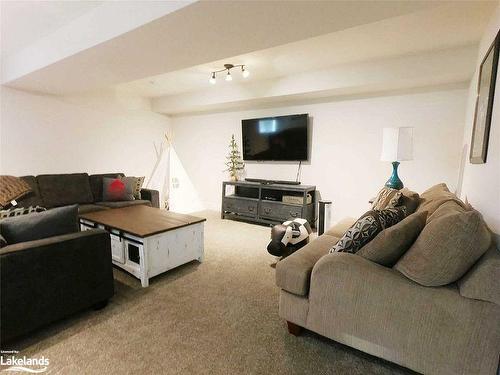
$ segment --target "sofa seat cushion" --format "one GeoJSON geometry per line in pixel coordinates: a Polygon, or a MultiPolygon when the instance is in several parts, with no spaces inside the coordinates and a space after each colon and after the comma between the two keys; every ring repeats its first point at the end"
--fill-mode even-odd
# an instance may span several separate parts
{"type": "Polygon", "coordinates": [[[313,267],[320,258],[328,253],[329,249],[338,242],[338,238],[327,234],[323,234],[305,246],[286,258],[278,262],[276,266],[276,283],[278,287],[296,295],[307,295],[309,291],[310,278],[313,267]]]}
{"type": "Polygon", "coordinates": [[[83,214],[91,212],[100,211],[109,209],[110,208],[101,205],[93,204],[82,204],[78,206],[78,212],[79,214],[83,214]]]}
{"type": "Polygon", "coordinates": [[[53,209],[42,212],[8,218],[0,221],[0,231],[8,244],[12,244],[36,240],[66,234],[77,232],[79,231],[77,212],[77,205],[72,205],[53,209]]]}
{"type": "Polygon", "coordinates": [[[454,194],[450,192],[446,184],[442,183],[434,186],[430,188],[424,192],[420,195],[420,204],[416,212],[428,211],[428,221],[434,212],[443,204],[451,201],[455,203],[463,208],[466,208],[465,204],[454,194]]]}
{"type": "Polygon", "coordinates": [[[103,201],[103,179],[104,177],[111,178],[115,178],[122,177],[125,175],[122,173],[107,173],[103,174],[98,174],[90,175],[89,177],[89,181],[91,189],[92,194],[94,199],[94,202],[98,202],[103,201]]]}
{"type": "Polygon", "coordinates": [[[384,266],[392,267],[410,247],[414,242],[426,224],[427,212],[420,212],[413,214],[391,227],[382,231],[371,241],[360,249],[356,254],[384,266]]]}
{"type": "Polygon", "coordinates": [[[457,212],[442,216],[426,224],[416,241],[400,260],[396,263],[395,268],[410,279],[424,286],[440,286],[455,282],[467,272],[471,267],[488,249],[491,243],[491,235],[479,212],[473,210],[465,212],[457,212]]]}
{"type": "Polygon", "coordinates": [[[79,173],[75,174],[67,174],[41,175],[37,176],[37,180],[40,191],[45,207],[49,208],[74,204],[78,204],[93,203],[93,198],[92,193],[90,188],[89,177],[87,173],[79,173]]]}
{"type": "Polygon", "coordinates": [[[132,206],[139,205],[144,205],[151,206],[151,202],[147,200],[134,200],[130,201],[126,201],[106,202],[96,202],[96,205],[102,206],[110,208],[119,208],[132,206]]]}

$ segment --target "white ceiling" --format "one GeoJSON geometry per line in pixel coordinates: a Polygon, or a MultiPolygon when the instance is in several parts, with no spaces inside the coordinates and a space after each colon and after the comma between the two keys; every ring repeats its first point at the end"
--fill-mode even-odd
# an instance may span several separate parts
{"type": "Polygon", "coordinates": [[[495,3],[475,2],[458,2],[395,17],[283,45],[188,68],[119,85],[120,90],[148,97],[156,97],[212,88],[208,81],[211,71],[223,69],[223,63],[246,64],[251,74],[249,78],[243,79],[239,71],[234,72],[232,82],[225,82],[223,73],[218,76],[217,84],[213,87],[213,91],[231,85],[249,83],[321,69],[343,64],[421,53],[426,51],[447,49],[477,44],[495,3]]]}
{"type": "Polygon", "coordinates": [[[122,93],[150,97],[154,111],[172,115],[221,110],[247,105],[265,105],[271,103],[375,93],[448,87],[464,87],[473,75],[477,57],[477,45],[488,21],[499,1],[429,1],[411,0],[391,1],[209,1],[184,0],[180,1],[68,2],[36,2],[5,6],[2,1],[2,83],[13,88],[60,95],[76,95],[104,89],[112,89],[122,93]],[[245,81],[236,71],[231,82],[225,82],[221,75],[216,85],[209,85],[208,80],[211,71],[221,69],[224,63],[246,64],[252,75],[245,81]]]}
{"type": "MultiPolygon", "coordinates": [[[[93,90],[211,62],[217,60],[277,46],[421,10],[436,7],[440,3],[414,0],[393,1],[199,1],[97,45],[63,57],[58,61],[51,60],[48,66],[36,66],[30,61],[32,57],[43,58],[44,52],[34,50],[30,55],[18,60],[3,62],[3,83],[19,89],[60,94],[74,93],[93,90]],[[19,67],[28,63],[32,64],[30,72],[19,67]],[[8,69],[21,71],[22,75],[10,73],[8,69]]],[[[60,38],[53,42],[46,40],[45,47],[65,49],[64,44],[78,44],[80,35],[68,35],[64,41],[60,38]]],[[[109,17],[107,23],[121,23],[119,11],[109,17]]],[[[96,24],[94,29],[105,26],[96,24]]],[[[121,2],[116,2],[116,7],[120,7],[121,2]]],[[[35,9],[39,3],[33,3],[35,9]]]]}
{"type": "Polygon", "coordinates": [[[1,1],[0,23],[1,27],[1,48],[2,54],[8,55],[15,51],[23,48],[41,38],[51,33],[70,22],[103,3],[102,1],[1,1]]]}

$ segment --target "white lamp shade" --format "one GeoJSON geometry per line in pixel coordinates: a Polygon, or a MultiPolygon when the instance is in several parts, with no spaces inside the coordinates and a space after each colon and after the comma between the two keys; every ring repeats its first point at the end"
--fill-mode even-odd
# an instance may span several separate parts
{"type": "Polygon", "coordinates": [[[405,161],[413,159],[413,127],[400,127],[398,128],[383,128],[383,144],[381,158],[382,161],[405,161]]]}

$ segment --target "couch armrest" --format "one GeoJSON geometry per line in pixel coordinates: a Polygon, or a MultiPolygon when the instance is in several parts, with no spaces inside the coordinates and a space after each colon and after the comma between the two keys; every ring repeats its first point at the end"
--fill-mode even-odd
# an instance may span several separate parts
{"type": "Polygon", "coordinates": [[[6,340],[18,336],[99,302],[109,299],[114,293],[110,240],[109,234],[100,228],[6,246],[0,250],[0,293],[1,339],[6,340]]]}
{"type": "Polygon", "coordinates": [[[78,232],[50,237],[42,239],[24,242],[8,245],[0,249],[0,256],[4,256],[6,254],[21,252],[26,251],[34,251],[38,250],[43,247],[51,245],[56,244],[88,237],[95,237],[106,236],[107,232],[101,229],[93,229],[91,230],[78,232]]]}
{"type": "Polygon", "coordinates": [[[309,291],[310,276],[314,266],[321,257],[328,253],[329,250],[339,239],[325,234],[320,236],[305,246],[286,258],[278,262],[276,266],[276,283],[278,287],[296,295],[307,295],[309,291]]]}
{"type": "Polygon", "coordinates": [[[149,200],[151,203],[152,207],[160,208],[160,206],[159,191],[150,189],[142,188],[141,191],[141,199],[145,200],[149,200]]]}
{"type": "Polygon", "coordinates": [[[500,252],[493,244],[490,248],[477,262],[458,282],[460,294],[465,297],[492,302],[500,306],[500,252]]]}
{"type": "Polygon", "coordinates": [[[348,229],[355,223],[357,219],[349,217],[347,217],[337,222],[324,233],[335,237],[341,238],[347,230],[348,229]]]}

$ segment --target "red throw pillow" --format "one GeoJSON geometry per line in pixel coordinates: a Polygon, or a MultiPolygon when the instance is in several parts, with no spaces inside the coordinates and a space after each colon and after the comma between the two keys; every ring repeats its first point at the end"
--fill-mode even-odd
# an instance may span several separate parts
{"type": "Polygon", "coordinates": [[[134,196],[133,194],[135,186],[129,182],[125,180],[118,178],[103,178],[103,201],[127,201],[134,200],[134,196]]]}

